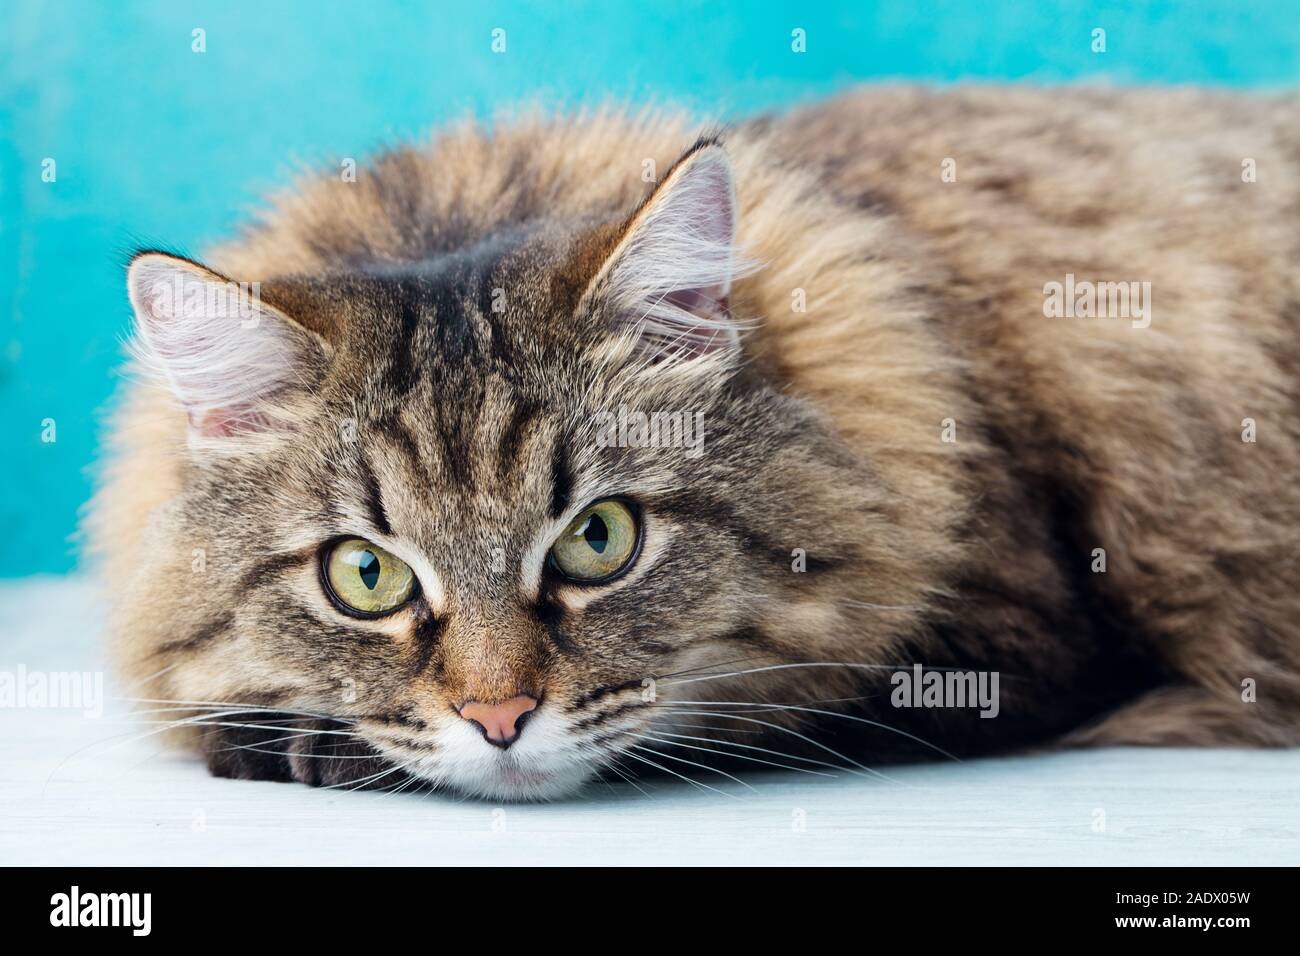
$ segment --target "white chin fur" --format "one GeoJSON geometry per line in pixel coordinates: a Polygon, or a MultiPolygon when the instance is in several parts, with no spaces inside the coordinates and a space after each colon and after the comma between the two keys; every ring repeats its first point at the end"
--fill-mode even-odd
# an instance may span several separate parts
{"type": "Polygon", "coordinates": [[[413,756],[411,751],[396,751],[392,747],[377,744],[389,758],[404,765],[407,772],[442,787],[480,798],[505,801],[538,801],[555,799],[575,793],[595,772],[595,764],[574,746],[572,733],[562,720],[540,709],[528,721],[518,740],[505,750],[488,743],[481,733],[467,721],[457,721],[436,730],[436,751],[413,756]]]}

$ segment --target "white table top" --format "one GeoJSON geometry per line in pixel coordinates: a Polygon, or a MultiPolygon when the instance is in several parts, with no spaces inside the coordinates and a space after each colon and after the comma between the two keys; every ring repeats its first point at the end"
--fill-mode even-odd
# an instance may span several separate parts
{"type": "MultiPolygon", "coordinates": [[[[625,785],[594,784],[583,795],[555,804],[502,806],[448,796],[312,790],[301,785],[214,780],[195,757],[168,751],[116,707],[97,720],[67,709],[0,708],[0,863],[45,865],[252,864],[786,864],[1300,864],[1300,751],[1122,749],[887,768],[893,783],[848,775],[833,779],[776,774],[744,775],[752,791],[718,778],[728,797],[672,781],[655,781],[645,795],[625,785]]],[[[0,583],[0,669],[92,670],[103,666],[94,642],[101,615],[86,581],[46,578],[0,583]]]]}

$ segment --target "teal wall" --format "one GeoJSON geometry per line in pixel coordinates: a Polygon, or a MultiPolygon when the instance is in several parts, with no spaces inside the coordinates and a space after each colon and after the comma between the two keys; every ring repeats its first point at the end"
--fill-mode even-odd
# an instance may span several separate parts
{"type": "Polygon", "coordinates": [[[397,137],[422,134],[441,120],[530,99],[573,104],[611,94],[637,101],[667,98],[727,115],[825,93],[858,81],[884,78],[1223,84],[1241,87],[1292,86],[1300,73],[1300,10],[1295,0],[1082,3],[1065,0],[954,2],[737,3],[433,2],[27,2],[0,0],[0,461],[0,577],[71,570],[78,560],[73,532],[92,485],[97,446],[129,316],[122,287],[122,264],[134,246],[153,243],[191,252],[228,233],[259,195],[285,181],[296,162],[356,154],[397,137]],[[796,26],[807,31],[807,53],[792,54],[789,35],[796,26]],[[507,53],[492,54],[489,35],[496,26],[506,29],[507,53]],[[1107,53],[1090,52],[1092,28],[1107,30],[1107,53]],[[191,53],[191,29],[206,29],[207,53],[191,53]],[[42,160],[56,160],[57,182],[42,182],[42,160]],[[44,419],[56,420],[57,441],[41,442],[44,419]]]}

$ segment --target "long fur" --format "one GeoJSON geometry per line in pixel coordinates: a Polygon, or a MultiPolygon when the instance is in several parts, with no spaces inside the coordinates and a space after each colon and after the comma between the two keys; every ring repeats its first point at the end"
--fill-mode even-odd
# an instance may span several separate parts
{"type": "MultiPolygon", "coordinates": [[[[944,752],[977,753],[1058,742],[1282,745],[1300,742],[1300,483],[1300,114],[1291,98],[1176,91],[879,88],[735,126],[721,144],[735,177],[736,242],[728,252],[715,233],[688,237],[665,271],[648,259],[616,276],[641,212],[675,197],[640,182],[645,159],[666,170],[691,153],[694,124],[672,115],[523,116],[487,129],[470,123],[379,156],[350,183],[328,174],[302,181],[209,262],[224,275],[262,283],[266,302],[329,346],[329,361],[295,382],[293,439],[225,454],[186,442],[187,417],[171,396],[137,387],[126,395],[92,529],[115,595],[112,642],[124,672],[157,699],[238,703],[336,719],[365,760],[335,761],[297,740],[292,758],[231,753],[219,729],[185,731],[221,774],[364,784],[389,771],[496,797],[555,796],[614,760],[672,766],[632,736],[706,720],[716,741],[751,742],[759,729],[782,751],[874,759],[944,752]],[[628,575],[600,590],[556,585],[539,565],[553,535],[595,496],[635,498],[645,513],[643,554],[628,575]],[[437,592],[378,622],[343,619],[320,593],[319,547],[341,534],[368,536],[437,583],[437,592]],[[680,285],[722,288],[730,263],[727,314],[757,320],[739,347],[668,362],[647,361],[625,317],[680,285]],[[1000,672],[1001,714],[892,708],[888,674],[913,663],[1000,672]],[[708,449],[697,461],[663,448],[597,448],[592,421],[617,406],[703,412],[708,449]],[[1045,316],[1044,287],[1065,277],[1152,283],[1152,324],[1045,316]],[[523,687],[545,687],[537,729],[504,753],[477,752],[453,706],[457,699],[506,699],[523,687]]],[[[703,325],[675,307],[640,330],[660,340],[703,325]]]]}

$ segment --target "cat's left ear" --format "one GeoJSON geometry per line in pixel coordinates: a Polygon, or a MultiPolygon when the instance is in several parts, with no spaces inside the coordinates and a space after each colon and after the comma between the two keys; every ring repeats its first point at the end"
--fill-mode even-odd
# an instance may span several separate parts
{"type": "Polygon", "coordinates": [[[736,247],[737,201],[731,163],[723,147],[713,142],[702,142],[680,158],[645,202],[624,225],[616,245],[592,281],[587,294],[607,297],[616,327],[634,330],[642,350],[657,355],[694,356],[738,347],[738,328],[730,312],[730,296],[733,280],[753,269],[738,256],[736,247]]]}

